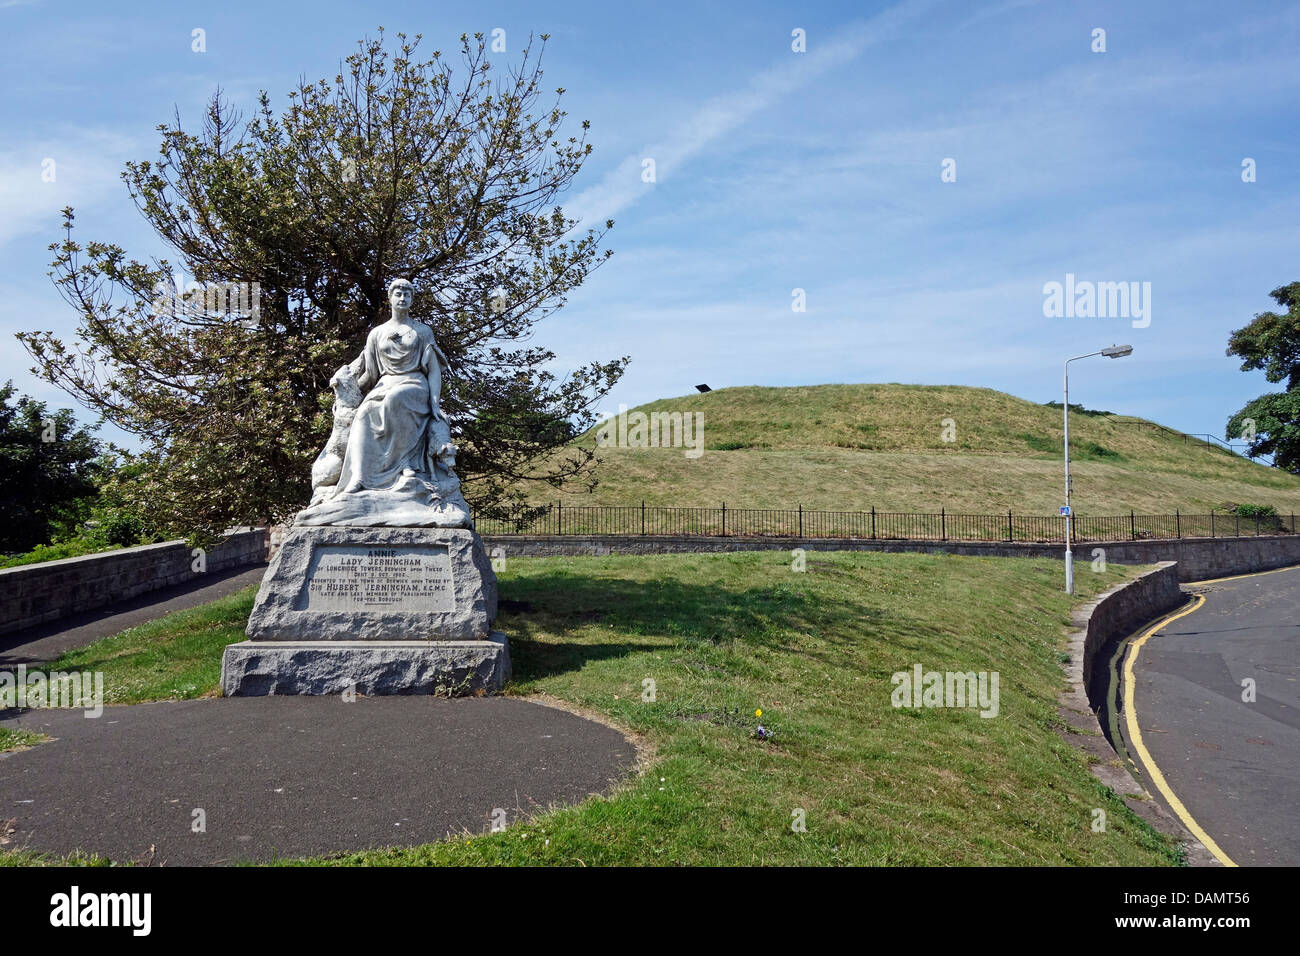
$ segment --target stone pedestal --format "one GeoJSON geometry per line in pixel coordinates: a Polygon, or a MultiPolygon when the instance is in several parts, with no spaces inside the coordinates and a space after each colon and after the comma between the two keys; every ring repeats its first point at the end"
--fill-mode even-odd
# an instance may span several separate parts
{"type": "Polygon", "coordinates": [[[222,686],[228,696],[275,694],[325,694],[354,690],[360,694],[490,693],[499,690],[509,676],[509,650],[505,635],[491,631],[497,607],[497,582],[479,536],[469,529],[326,526],[291,527],[265,575],[246,629],[250,641],[228,646],[223,657],[222,686]]]}
{"type": "Polygon", "coordinates": [[[444,696],[496,694],[510,678],[509,642],[504,634],[494,631],[487,639],[471,641],[247,641],[226,646],[222,664],[222,685],[225,696],[318,695],[353,693],[364,696],[422,694],[444,696]]]}

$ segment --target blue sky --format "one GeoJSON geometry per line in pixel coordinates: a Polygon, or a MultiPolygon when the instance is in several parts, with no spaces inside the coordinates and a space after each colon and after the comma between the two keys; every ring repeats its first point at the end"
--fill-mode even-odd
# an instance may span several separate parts
{"type": "Polygon", "coordinates": [[[425,49],[454,50],[459,33],[505,29],[509,57],[532,32],[552,34],[544,62],[548,85],[564,87],[571,120],[589,119],[595,151],[564,205],[591,222],[613,216],[612,257],[536,334],[565,368],[629,353],[634,362],[604,408],[688,393],[695,386],[892,382],[986,386],[1038,401],[1059,399],[1062,360],[1118,341],[1135,345],[1133,357],[1072,365],[1071,401],[1153,419],[1189,432],[1221,435],[1226,418],[1249,399],[1276,388],[1223,353],[1228,333],[1272,306],[1269,290],[1300,278],[1297,256],[1300,6],[1270,2],[1068,2],[738,3],[244,3],[85,3],[0,1],[0,377],[51,403],[72,404],[62,393],[34,378],[13,331],[37,328],[71,332],[76,320],[46,276],[63,205],[76,206],[80,238],[116,241],[139,259],[161,251],[117,178],[124,162],[157,154],[157,126],[179,112],[184,126],[198,126],[206,100],[219,85],[248,113],[260,88],[281,108],[298,77],[334,76],[340,60],[377,27],[424,34],[425,49]],[[1151,283],[1150,325],[1133,329],[1130,319],[1045,317],[1043,286],[1069,273],[1082,280],[1151,283]],[[191,52],[192,29],[206,30],[206,53],[191,52]],[[656,159],[656,183],[642,183],[642,160],[656,159]],[[790,49],[795,28],[806,31],[806,53],[790,49]],[[1256,182],[1242,182],[1242,160],[1255,160],[1256,182]],[[941,182],[943,160],[955,160],[956,182],[941,182]],[[45,158],[56,160],[56,182],[41,181],[45,158]],[[1092,52],[1096,28],[1105,29],[1106,52],[1092,52]],[[806,312],[790,307],[796,287],[806,294],[806,312]]]}

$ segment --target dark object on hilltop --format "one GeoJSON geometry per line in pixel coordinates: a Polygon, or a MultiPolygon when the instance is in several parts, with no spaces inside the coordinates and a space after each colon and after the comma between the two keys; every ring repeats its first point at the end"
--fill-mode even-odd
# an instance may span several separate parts
{"type": "MultiPolygon", "coordinates": [[[[1090,416],[1110,416],[1116,414],[1108,411],[1089,409],[1077,404],[1071,404],[1070,409],[1072,413],[1090,416]]],[[[1042,403],[1047,407],[1058,409],[1062,409],[1062,403],[1057,401],[1050,401],[1042,403]]]]}
{"type": "Polygon", "coordinates": [[[712,390],[707,384],[700,384],[695,386],[698,392],[702,393],[706,393],[712,390]]]}

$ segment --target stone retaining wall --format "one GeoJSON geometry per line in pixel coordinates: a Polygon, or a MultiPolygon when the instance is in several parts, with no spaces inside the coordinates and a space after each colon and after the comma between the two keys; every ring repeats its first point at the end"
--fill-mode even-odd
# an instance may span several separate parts
{"type": "Polygon", "coordinates": [[[1067,671],[1068,685],[1059,698],[1059,711],[1073,731],[1064,735],[1069,742],[1093,757],[1088,764],[1094,776],[1123,799],[1126,805],[1150,824],[1180,841],[1186,852],[1189,866],[1216,866],[1217,861],[1211,852],[1151,795],[1117,755],[1101,722],[1106,713],[1101,708],[1109,688],[1109,652],[1116,641],[1128,637],[1187,601],[1179,586],[1179,568],[1168,560],[1136,578],[1098,595],[1095,599],[1074,609],[1072,619],[1074,628],[1069,638],[1067,671]]]}
{"type": "Polygon", "coordinates": [[[1186,595],[1180,590],[1178,568],[1174,562],[1165,561],[1158,564],[1157,568],[1112,589],[1074,610],[1073,621],[1076,630],[1071,639],[1071,663],[1066,671],[1072,685],[1078,686],[1094,711],[1101,705],[1109,678],[1108,660],[1097,656],[1116,640],[1131,635],[1143,625],[1160,617],[1186,601],[1186,595]]]}
{"type": "Polygon", "coordinates": [[[0,569],[0,634],[10,633],[76,613],[91,610],[147,592],[179,584],[204,574],[266,561],[267,535],[265,528],[232,533],[205,553],[205,572],[194,571],[196,557],[185,541],[174,541],[4,569],[0,569]]]}
{"type": "MultiPolygon", "coordinates": [[[[503,547],[505,556],[643,554],[761,550],[845,550],[891,552],[915,552],[978,556],[1063,558],[1063,544],[876,539],[688,536],[532,535],[524,536],[495,536],[483,538],[489,550],[503,547]]],[[[1180,582],[1266,570],[1300,564],[1300,534],[1217,538],[1149,539],[1130,541],[1076,543],[1075,548],[1076,571],[1084,571],[1093,559],[1093,549],[1104,549],[1106,561],[1127,565],[1155,564],[1164,561],[1176,561],[1180,582]]]]}

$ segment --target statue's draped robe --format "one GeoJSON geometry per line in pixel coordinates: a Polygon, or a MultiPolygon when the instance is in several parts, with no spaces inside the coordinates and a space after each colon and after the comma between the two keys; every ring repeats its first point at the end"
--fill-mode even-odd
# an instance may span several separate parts
{"type": "Polygon", "coordinates": [[[436,390],[441,386],[439,355],[432,332],[421,321],[399,326],[388,322],[371,330],[363,354],[364,368],[358,378],[363,389],[374,383],[359,406],[351,426],[337,489],[339,493],[393,488],[406,468],[426,480],[432,479],[433,461],[439,446],[435,443],[444,435],[449,436],[444,416],[438,407],[436,390]]]}

